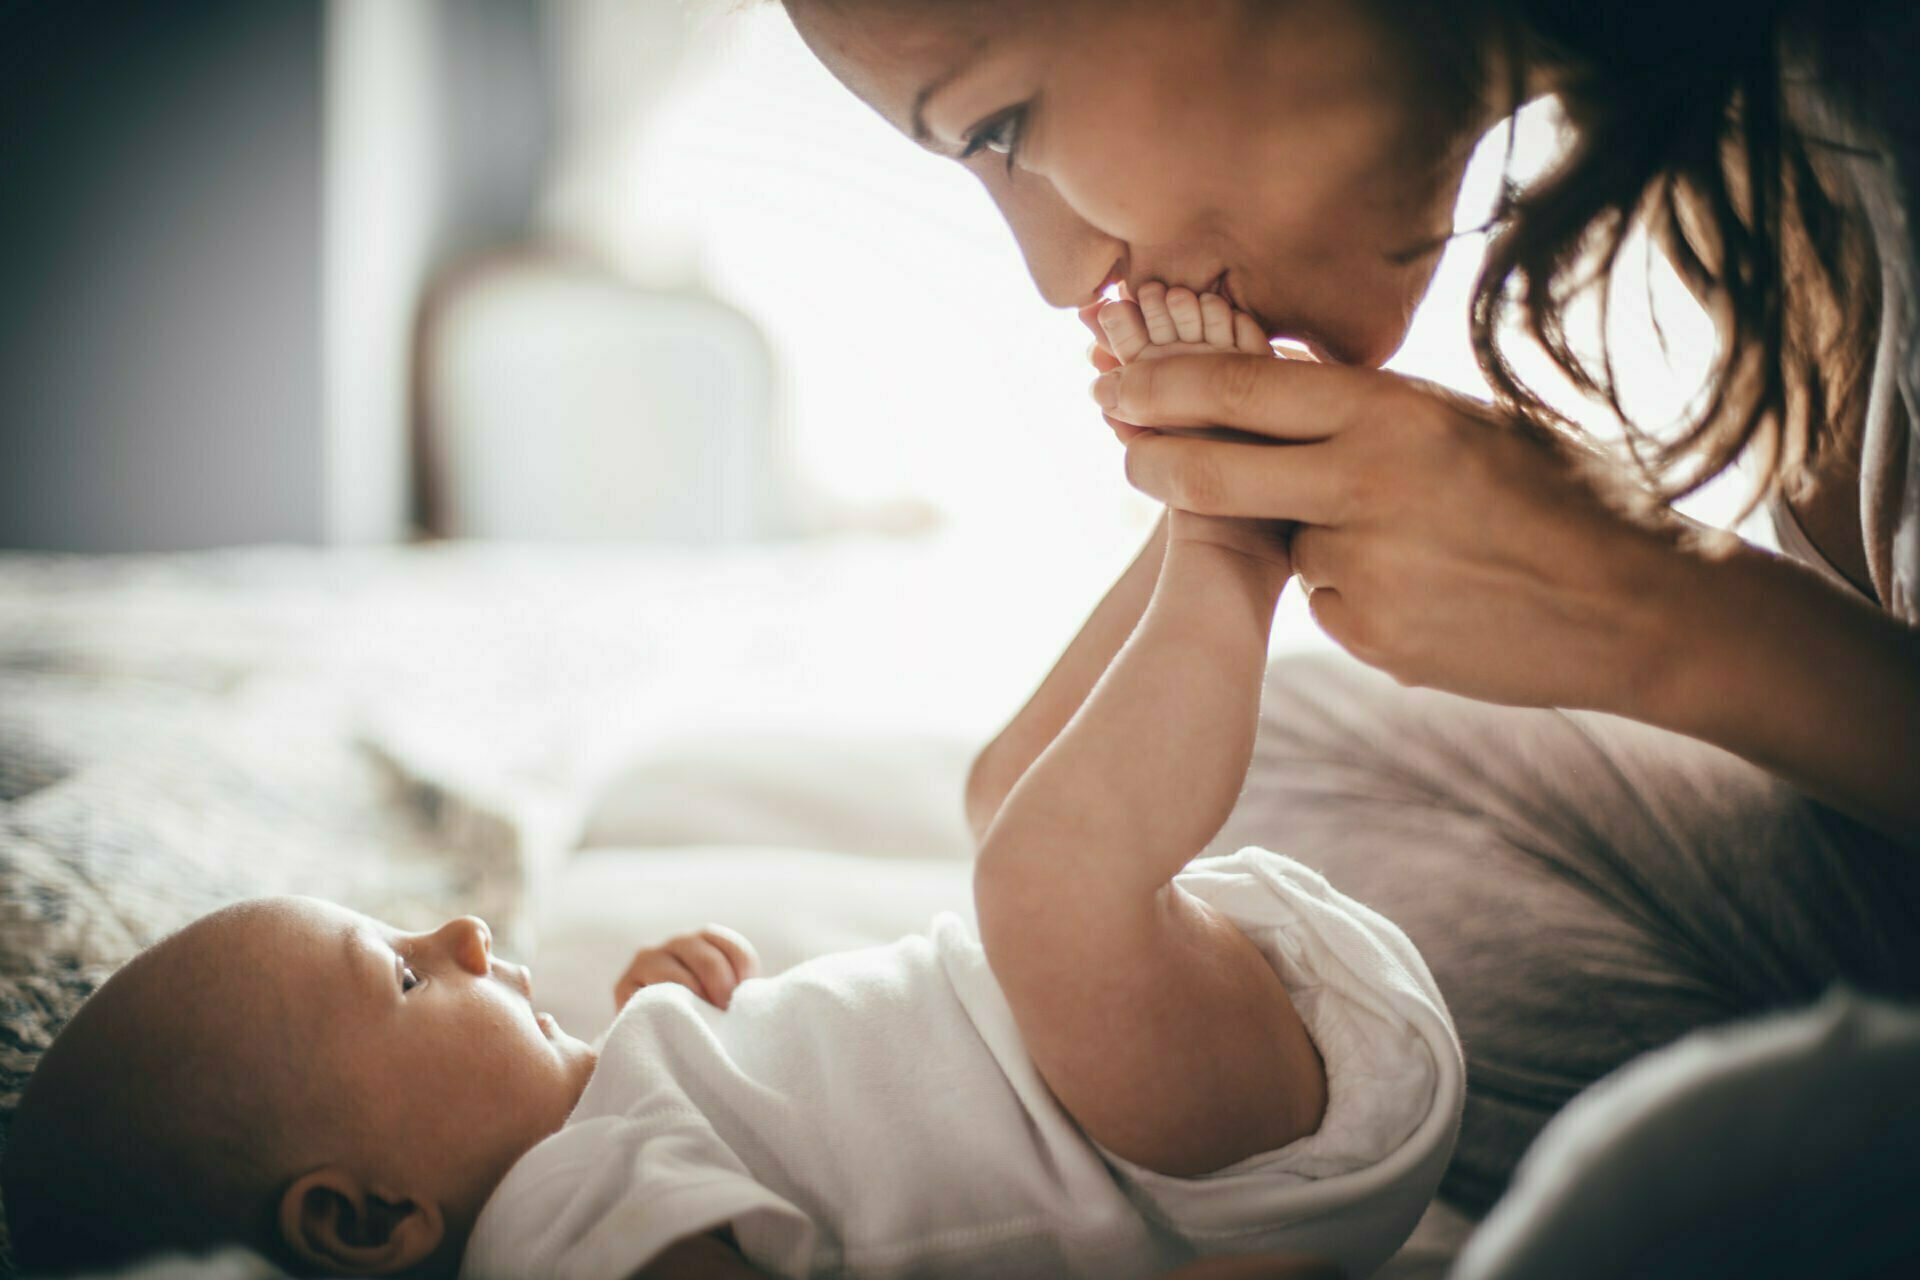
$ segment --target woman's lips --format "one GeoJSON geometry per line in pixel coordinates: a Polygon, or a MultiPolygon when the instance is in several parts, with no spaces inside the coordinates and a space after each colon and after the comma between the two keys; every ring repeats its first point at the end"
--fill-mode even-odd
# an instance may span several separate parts
{"type": "Polygon", "coordinates": [[[1230,269],[1225,269],[1207,285],[1207,290],[1219,294],[1235,309],[1252,317],[1270,342],[1287,342],[1304,349],[1320,362],[1331,362],[1323,345],[1312,338],[1295,331],[1290,331],[1271,323],[1255,308],[1239,297],[1234,291],[1230,269]]]}

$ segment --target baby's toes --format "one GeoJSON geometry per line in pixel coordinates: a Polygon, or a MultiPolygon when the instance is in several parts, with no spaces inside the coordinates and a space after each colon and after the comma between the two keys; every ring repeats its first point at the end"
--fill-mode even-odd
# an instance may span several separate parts
{"type": "Polygon", "coordinates": [[[1151,343],[1157,345],[1170,345],[1178,341],[1178,333],[1168,309],[1168,290],[1161,282],[1150,281],[1139,288],[1136,299],[1151,343]]]}
{"type": "Polygon", "coordinates": [[[1177,341],[1189,344],[1200,344],[1205,337],[1200,305],[1197,297],[1190,289],[1175,286],[1166,291],[1166,307],[1174,325],[1177,341]]]}
{"type": "Polygon", "coordinates": [[[1258,322],[1244,312],[1234,312],[1232,321],[1233,345],[1240,351],[1247,354],[1273,354],[1265,334],[1258,322]]]}
{"type": "Polygon", "coordinates": [[[1207,292],[1197,296],[1206,345],[1230,352],[1236,348],[1234,313],[1230,304],[1219,294],[1207,292]]]}
{"type": "Polygon", "coordinates": [[[1142,317],[1142,308],[1131,301],[1109,301],[1099,311],[1097,319],[1107,339],[1109,348],[1122,364],[1129,363],[1136,359],[1150,343],[1149,333],[1142,317]]]}

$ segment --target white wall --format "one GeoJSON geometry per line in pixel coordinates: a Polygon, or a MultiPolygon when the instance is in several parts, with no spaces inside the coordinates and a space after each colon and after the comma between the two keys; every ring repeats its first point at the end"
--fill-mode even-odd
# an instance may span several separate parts
{"type": "Polygon", "coordinates": [[[546,162],[549,106],[539,7],[530,0],[329,0],[326,9],[324,289],[323,538],[332,544],[398,541],[410,531],[413,500],[410,454],[412,348],[418,303],[433,275],[463,255],[522,238],[546,162]]]}
{"type": "Polygon", "coordinates": [[[320,10],[302,0],[212,0],[187,7],[147,0],[101,0],[87,5],[6,5],[0,45],[9,51],[0,90],[0,547],[94,551],[166,549],[239,541],[312,540],[320,534],[319,437],[320,10]]]}

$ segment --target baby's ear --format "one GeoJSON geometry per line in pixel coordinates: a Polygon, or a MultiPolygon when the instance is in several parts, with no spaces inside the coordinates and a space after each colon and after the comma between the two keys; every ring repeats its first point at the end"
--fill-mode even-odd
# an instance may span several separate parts
{"type": "Polygon", "coordinates": [[[437,1205],[399,1197],[387,1198],[364,1186],[356,1177],[332,1166],[305,1174],[289,1187],[280,1201],[279,1224],[284,1243],[297,1256],[329,1276],[376,1276],[400,1273],[427,1261],[444,1239],[444,1221],[437,1205]]]}

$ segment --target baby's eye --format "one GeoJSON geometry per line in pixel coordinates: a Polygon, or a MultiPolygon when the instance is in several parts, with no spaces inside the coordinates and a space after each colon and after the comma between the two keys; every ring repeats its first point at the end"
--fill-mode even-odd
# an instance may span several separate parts
{"type": "Polygon", "coordinates": [[[402,962],[400,966],[400,985],[403,994],[410,992],[420,985],[422,981],[411,966],[402,962]]]}

